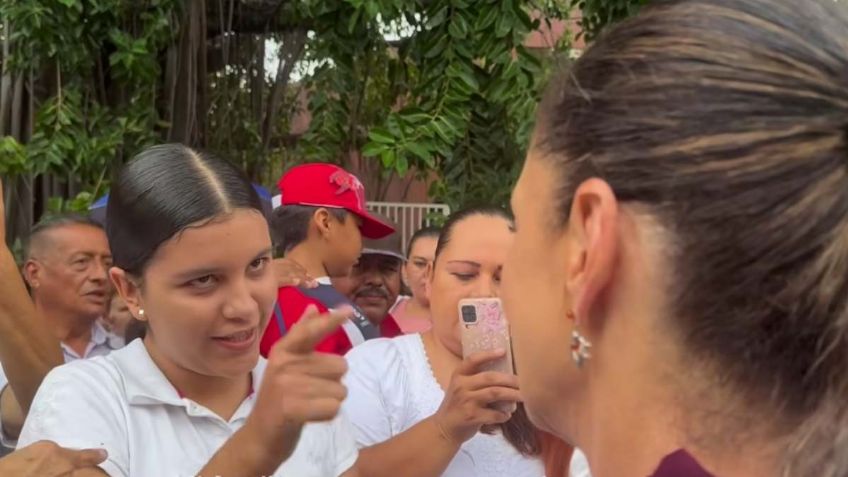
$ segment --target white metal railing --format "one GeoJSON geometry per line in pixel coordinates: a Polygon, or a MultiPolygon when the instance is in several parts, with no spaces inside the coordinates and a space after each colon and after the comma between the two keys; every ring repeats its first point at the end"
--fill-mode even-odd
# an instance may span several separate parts
{"type": "Polygon", "coordinates": [[[444,204],[403,203],[384,202],[369,202],[367,205],[368,209],[387,218],[393,222],[401,236],[403,246],[406,247],[409,240],[416,231],[425,226],[430,225],[432,216],[436,214],[440,214],[446,217],[450,214],[450,207],[444,204]]]}

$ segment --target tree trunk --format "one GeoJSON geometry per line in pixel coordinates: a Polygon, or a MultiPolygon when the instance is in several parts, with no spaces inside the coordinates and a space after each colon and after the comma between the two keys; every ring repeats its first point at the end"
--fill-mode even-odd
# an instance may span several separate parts
{"type": "Polygon", "coordinates": [[[0,136],[4,136],[9,133],[8,127],[10,119],[11,109],[11,91],[13,79],[8,67],[8,61],[10,50],[10,37],[12,33],[8,19],[4,21],[4,31],[2,52],[4,60],[2,64],[2,71],[0,71],[0,136]]]}
{"type": "Polygon", "coordinates": [[[173,96],[169,102],[173,107],[169,129],[168,141],[186,144],[192,144],[195,135],[197,94],[198,89],[197,58],[198,46],[201,41],[205,42],[205,35],[200,29],[201,24],[200,16],[206,14],[202,9],[203,0],[189,0],[181,26],[175,64],[172,72],[174,80],[173,96]]]}
{"type": "Polygon", "coordinates": [[[253,61],[250,73],[250,86],[251,108],[255,122],[258,128],[262,123],[264,99],[265,71],[265,50],[266,36],[263,34],[251,38],[252,47],[251,54],[253,61]]]}
{"type": "Polygon", "coordinates": [[[306,30],[298,30],[284,35],[279,51],[279,62],[275,81],[272,87],[263,125],[262,135],[263,141],[263,151],[267,153],[272,136],[275,131],[277,116],[282,106],[282,101],[285,96],[290,76],[294,66],[301,57],[305,46],[306,30]]]}
{"type": "Polygon", "coordinates": [[[209,110],[208,105],[207,57],[207,42],[204,36],[199,35],[207,30],[206,0],[200,0],[199,30],[198,35],[197,50],[195,56],[197,63],[197,94],[195,120],[196,128],[194,140],[191,144],[203,148],[207,146],[206,138],[206,119],[209,110]]]}
{"type": "Polygon", "coordinates": [[[22,138],[23,126],[23,119],[22,115],[24,106],[24,76],[21,74],[17,74],[14,79],[13,94],[11,104],[11,117],[9,134],[20,142],[22,138]]]}

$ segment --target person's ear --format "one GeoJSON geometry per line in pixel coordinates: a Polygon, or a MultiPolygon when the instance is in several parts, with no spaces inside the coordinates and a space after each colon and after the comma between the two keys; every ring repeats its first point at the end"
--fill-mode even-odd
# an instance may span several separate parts
{"type": "Polygon", "coordinates": [[[570,295],[574,297],[574,313],[579,320],[588,317],[610,284],[613,276],[619,250],[617,233],[618,206],[616,197],[610,186],[601,179],[593,178],[582,183],[575,192],[569,219],[569,255],[567,263],[567,284],[570,295]]]}
{"type": "Polygon", "coordinates": [[[43,265],[33,259],[28,259],[22,268],[23,279],[25,280],[30,288],[37,289],[40,285],[40,280],[43,268],[43,265]]]}
{"type": "Polygon", "coordinates": [[[122,300],[126,303],[127,307],[134,318],[140,321],[148,321],[144,313],[143,301],[141,295],[141,287],[135,278],[126,273],[126,271],[117,267],[112,267],[109,271],[110,278],[122,300]]]}
{"type": "Polygon", "coordinates": [[[331,235],[332,224],[331,215],[326,208],[317,208],[313,214],[311,222],[321,237],[327,240],[331,235]]]}

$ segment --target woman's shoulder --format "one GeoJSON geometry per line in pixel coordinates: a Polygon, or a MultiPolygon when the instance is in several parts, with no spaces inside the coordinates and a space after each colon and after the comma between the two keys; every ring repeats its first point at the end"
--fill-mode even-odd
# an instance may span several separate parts
{"type": "Polygon", "coordinates": [[[423,349],[420,335],[416,334],[403,335],[392,338],[380,338],[368,340],[361,344],[351,349],[345,356],[348,362],[351,367],[366,363],[370,366],[380,363],[387,364],[407,364],[409,355],[415,355],[423,349]]]}
{"type": "Polygon", "coordinates": [[[355,347],[345,355],[350,369],[344,383],[351,388],[357,388],[380,389],[383,394],[395,395],[399,396],[408,394],[415,386],[426,369],[427,361],[424,353],[420,335],[405,335],[394,338],[384,338],[369,340],[362,344],[355,347]]]}
{"type": "Polygon", "coordinates": [[[150,358],[141,340],[135,340],[125,347],[105,355],[71,361],[55,368],[48,373],[39,389],[40,394],[52,393],[57,394],[97,396],[101,399],[111,398],[114,402],[126,402],[135,390],[143,390],[144,386],[161,373],[150,358]]]}
{"type": "Polygon", "coordinates": [[[124,380],[113,356],[101,356],[93,358],[73,361],[55,368],[48,373],[36,393],[17,444],[23,446],[39,440],[50,440],[66,447],[93,447],[98,442],[117,442],[123,439],[125,428],[123,417],[126,413],[127,403],[124,380]]]}
{"type": "Polygon", "coordinates": [[[39,389],[48,386],[66,386],[74,388],[90,389],[93,384],[96,388],[111,387],[121,382],[121,371],[118,360],[124,351],[122,348],[107,355],[70,361],[53,369],[48,373],[39,389]]]}

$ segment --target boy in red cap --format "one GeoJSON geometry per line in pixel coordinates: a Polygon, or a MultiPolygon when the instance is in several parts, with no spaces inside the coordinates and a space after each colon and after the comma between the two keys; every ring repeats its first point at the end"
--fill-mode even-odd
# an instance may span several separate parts
{"type": "Polygon", "coordinates": [[[393,233],[394,229],[369,213],[366,208],[364,187],[356,177],[338,166],[324,163],[314,163],[294,167],[282,176],[278,184],[281,194],[281,204],[274,211],[271,221],[271,226],[275,241],[283,250],[286,257],[302,266],[308,276],[316,277],[317,286],[312,288],[288,286],[279,288],[277,304],[261,341],[260,352],[266,357],[270,349],[301,316],[309,305],[314,305],[322,312],[345,304],[354,308],[354,318],[316,346],[316,350],[343,355],[354,346],[367,340],[381,336],[380,329],[372,324],[348,299],[333,288],[329,278],[347,276],[358,259],[362,249],[362,237],[378,239],[393,233]]]}

